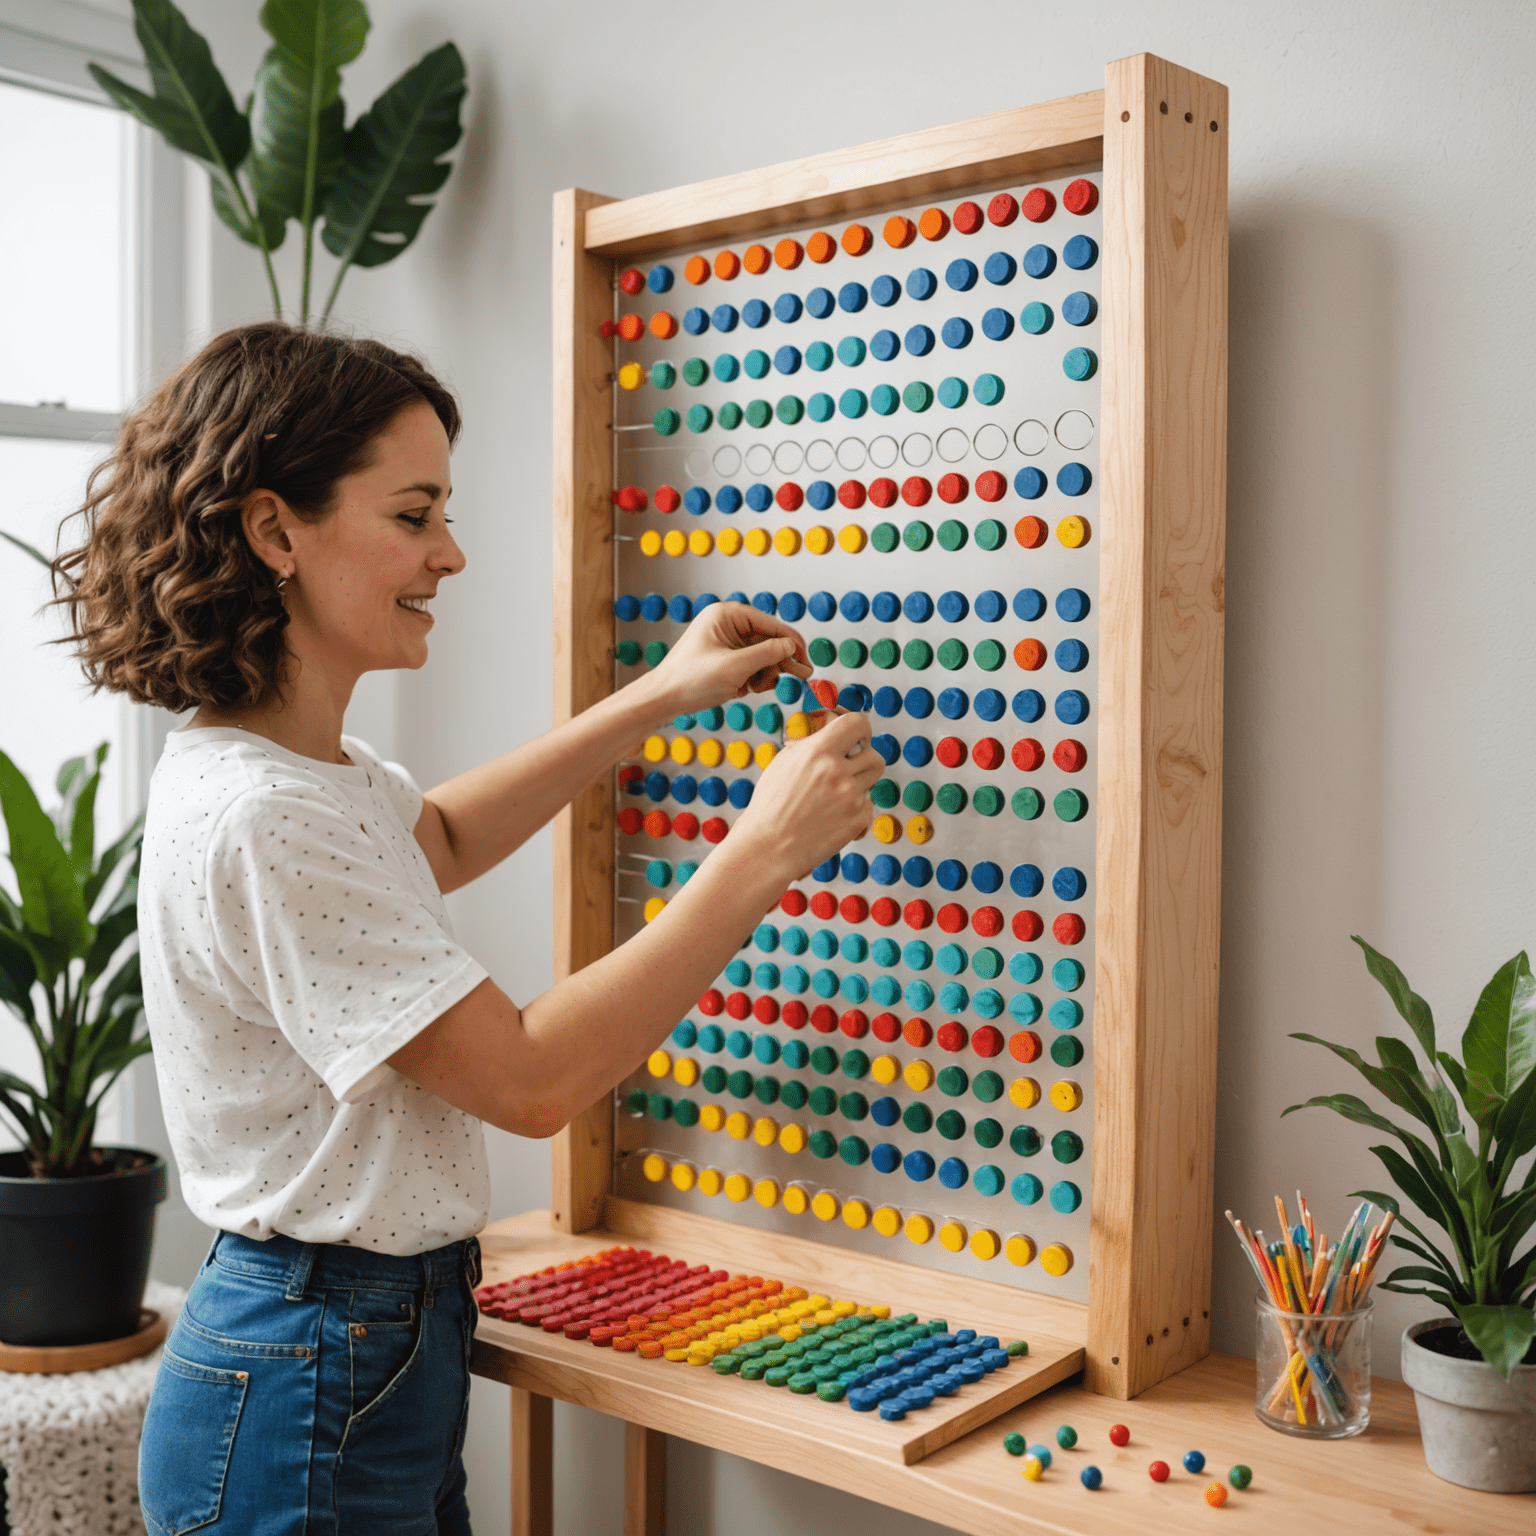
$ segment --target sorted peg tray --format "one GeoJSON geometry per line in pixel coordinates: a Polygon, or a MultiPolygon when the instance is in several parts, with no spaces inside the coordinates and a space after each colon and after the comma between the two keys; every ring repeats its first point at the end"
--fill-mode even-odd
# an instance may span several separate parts
{"type": "Polygon", "coordinates": [[[543,1212],[513,1219],[487,1237],[476,1367],[535,1392],[582,1382],[580,1400],[595,1408],[696,1434],[700,1414],[738,1428],[745,1443],[778,1445],[787,1458],[843,1451],[910,1465],[1082,1368],[1082,1309],[1076,1305],[847,1253],[802,1239],[743,1231],[724,1254],[707,1219],[614,1200],[609,1215],[624,1229],[569,1236],[549,1231],[543,1212]],[[504,1363],[510,1350],[518,1364],[509,1375],[504,1363]],[[880,1400],[860,1410],[872,1388],[880,1400]]]}

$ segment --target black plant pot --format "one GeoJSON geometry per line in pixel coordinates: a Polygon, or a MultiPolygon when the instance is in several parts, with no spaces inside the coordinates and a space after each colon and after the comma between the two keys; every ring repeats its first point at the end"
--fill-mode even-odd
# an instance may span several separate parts
{"type": "Polygon", "coordinates": [[[22,1152],[0,1154],[0,1342],[28,1346],[63,1346],[100,1342],[136,1332],[151,1256],[157,1206],[167,1195],[167,1170],[159,1155],[125,1148],[103,1148],[107,1172],[63,1179],[32,1179],[22,1152]]]}

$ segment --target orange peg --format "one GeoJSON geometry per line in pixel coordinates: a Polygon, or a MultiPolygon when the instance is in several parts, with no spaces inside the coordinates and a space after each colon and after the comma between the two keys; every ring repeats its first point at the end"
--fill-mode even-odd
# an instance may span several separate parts
{"type": "Polygon", "coordinates": [[[806,242],[805,253],[814,264],[826,264],[836,255],[837,245],[833,237],[826,232],[818,231],[810,236],[806,242]]]}

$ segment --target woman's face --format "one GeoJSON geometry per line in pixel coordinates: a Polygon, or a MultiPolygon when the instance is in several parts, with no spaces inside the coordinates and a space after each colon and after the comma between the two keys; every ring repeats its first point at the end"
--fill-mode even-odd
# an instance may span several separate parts
{"type": "Polygon", "coordinates": [[[372,463],[339,481],[335,509],[313,524],[284,518],[295,574],[283,592],[290,618],[287,640],[303,665],[317,665],[332,675],[423,666],[428,656],[427,637],[434,621],[428,608],[442,578],[464,569],[465,558],[450,533],[444,510],[450,493],[449,444],[443,426],[430,406],[424,403],[404,409],[374,441],[372,463]]]}

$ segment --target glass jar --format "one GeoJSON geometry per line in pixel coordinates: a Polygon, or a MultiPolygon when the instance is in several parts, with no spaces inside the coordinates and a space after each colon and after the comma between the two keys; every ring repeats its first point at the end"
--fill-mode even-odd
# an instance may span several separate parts
{"type": "Polygon", "coordinates": [[[1318,1314],[1299,1313],[1278,1309],[1266,1295],[1256,1296],[1256,1414],[1262,1422],[1285,1433],[1323,1439],[1344,1438],[1360,1434],[1369,1422],[1370,1388],[1370,1349],[1374,1301],[1349,1311],[1318,1314]]]}

